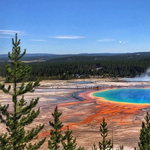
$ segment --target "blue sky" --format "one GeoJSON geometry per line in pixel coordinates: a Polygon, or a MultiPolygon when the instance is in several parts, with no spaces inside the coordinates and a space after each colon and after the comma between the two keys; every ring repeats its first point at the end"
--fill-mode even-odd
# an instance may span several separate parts
{"type": "Polygon", "coordinates": [[[78,0],[10,0],[0,0],[0,54],[8,53],[12,48],[11,40],[15,35],[16,31],[18,34],[18,36],[21,40],[21,46],[22,50],[26,48],[28,53],[43,53],[66,54],[89,53],[114,53],[137,52],[144,52],[150,51],[150,0],[78,0]]]}

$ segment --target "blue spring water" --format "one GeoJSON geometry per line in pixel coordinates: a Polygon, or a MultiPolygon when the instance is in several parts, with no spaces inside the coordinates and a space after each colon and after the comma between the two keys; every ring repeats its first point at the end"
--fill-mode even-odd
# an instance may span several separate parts
{"type": "Polygon", "coordinates": [[[106,100],[118,102],[130,103],[139,104],[150,104],[150,89],[109,89],[111,90],[102,91],[94,93],[93,92],[93,96],[97,97],[101,97],[106,99],[106,100]]]}
{"type": "Polygon", "coordinates": [[[88,84],[93,82],[87,81],[81,81],[76,83],[81,84],[88,84]]]}

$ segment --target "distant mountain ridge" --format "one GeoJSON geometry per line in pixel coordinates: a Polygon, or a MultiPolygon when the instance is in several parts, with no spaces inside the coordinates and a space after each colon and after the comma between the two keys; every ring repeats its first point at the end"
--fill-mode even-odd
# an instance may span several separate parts
{"type": "MultiPolygon", "coordinates": [[[[56,54],[40,53],[28,53],[23,57],[22,61],[46,61],[54,59],[54,60],[59,59],[59,62],[61,58],[65,58],[72,60],[74,58],[75,58],[79,57],[81,60],[81,57],[85,57],[87,56],[88,58],[92,57],[93,60],[94,59],[99,59],[97,58],[93,58],[94,57],[102,57],[107,56],[105,57],[113,56],[111,57],[116,56],[124,56],[128,58],[129,57],[135,57],[133,56],[139,57],[143,57],[141,56],[146,57],[144,56],[148,57],[150,56],[150,52],[137,52],[133,53],[88,53],[72,54],[56,54]]],[[[8,54],[0,54],[0,62],[4,61],[8,61],[9,60],[8,58],[8,54]]]]}

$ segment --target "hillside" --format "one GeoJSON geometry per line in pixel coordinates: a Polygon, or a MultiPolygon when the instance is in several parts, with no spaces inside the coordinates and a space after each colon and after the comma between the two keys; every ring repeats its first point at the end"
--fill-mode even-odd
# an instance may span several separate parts
{"type": "MultiPolygon", "coordinates": [[[[84,60],[84,59],[86,60],[89,59],[87,60],[92,60],[111,59],[121,58],[128,59],[138,59],[150,57],[150,52],[139,52],[135,53],[95,53],[87,54],[89,53],[73,54],[67,54],[63,55],[53,54],[37,53],[33,54],[26,54],[25,57],[22,58],[22,61],[33,61],[37,60],[37,62],[40,61],[49,61],[47,60],[54,61],[62,61],[66,60],[64,61],[84,60]]],[[[8,55],[6,54],[0,54],[0,62],[4,61],[8,61],[9,59],[8,60],[8,55]]]]}
{"type": "MultiPolygon", "coordinates": [[[[37,78],[35,77],[39,77],[43,79],[62,79],[83,78],[88,78],[92,76],[103,77],[134,77],[141,74],[142,73],[150,66],[150,52],[142,52],[140,53],[136,53],[114,54],[107,54],[109,53],[101,54],[90,54],[66,55],[44,54],[29,54],[25,57],[23,62],[28,63],[32,68],[32,73],[31,71],[29,78],[26,80],[33,80],[37,78]]],[[[5,71],[6,71],[5,67],[8,62],[7,63],[8,58],[6,58],[6,55],[1,55],[0,61],[0,76],[5,77],[5,71]],[[4,60],[6,61],[1,61],[4,60]]]]}

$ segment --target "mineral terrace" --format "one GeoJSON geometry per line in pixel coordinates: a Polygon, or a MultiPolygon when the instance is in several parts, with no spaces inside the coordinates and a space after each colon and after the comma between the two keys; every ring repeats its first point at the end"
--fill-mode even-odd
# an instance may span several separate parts
{"type": "MultiPolygon", "coordinates": [[[[114,103],[95,98],[91,96],[91,93],[97,90],[105,89],[109,88],[134,87],[140,86],[141,87],[146,87],[150,85],[150,82],[113,82],[109,80],[91,79],[87,79],[85,80],[53,81],[42,81],[40,87],[36,88],[34,93],[29,93],[25,95],[25,100],[29,101],[33,98],[39,97],[40,99],[37,108],[41,107],[40,108],[40,114],[38,117],[27,129],[34,127],[37,124],[44,124],[45,126],[43,131],[39,134],[39,138],[47,137],[47,140],[41,148],[47,150],[47,142],[50,136],[49,132],[51,128],[49,125],[49,121],[54,121],[51,115],[56,105],[58,106],[58,110],[62,112],[61,120],[64,125],[63,130],[64,132],[67,126],[73,131],[73,135],[76,137],[78,146],[84,146],[86,150],[91,150],[94,143],[98,146],[98,142],[101,141],[99,130],[99,126],[101,121],[104,116],[108,124],[109,131],[108,138],[113,140],[114,145],[114,149],[119,148],[119,145],[123,145],[126,150],[134,149],[133,148],[138,146],[139,137],[142,121],[144,121],[144,116],[150,109],[149,105],[136,105],[130,104],[114,103]]],[[[11,96],[7,95],[0,91],[0,100],[1,104],[10,104],[10,112],[12,109],[11,96]]],[[[0,131],[5,133],[5,126],[2,124],[0,124],[0,131]]]]}

